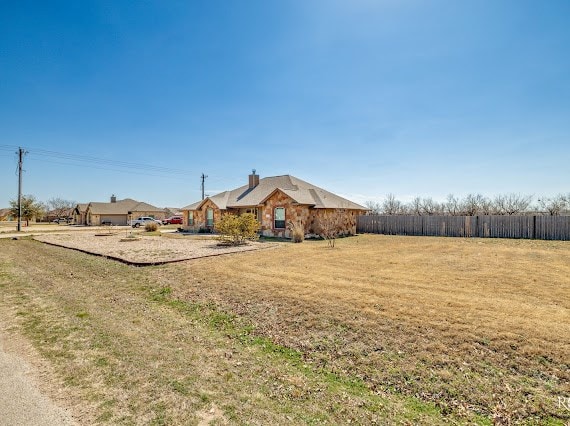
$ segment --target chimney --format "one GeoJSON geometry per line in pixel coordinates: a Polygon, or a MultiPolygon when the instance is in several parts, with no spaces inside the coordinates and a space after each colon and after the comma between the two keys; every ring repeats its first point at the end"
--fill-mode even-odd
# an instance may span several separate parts
{"type": "Polygon", "coordinates": [[[110,199],[111,204],[112,203],[116,203],[116,196],[113,194],[110,199]]]}
{"type": "Polygon", "coordinates": [[[249,175],[249,189],[252,189],[256,187],[259,183],[259,175],[256,174],[256,170],[254,168],[252,171],[252,174],[249,175]]]}

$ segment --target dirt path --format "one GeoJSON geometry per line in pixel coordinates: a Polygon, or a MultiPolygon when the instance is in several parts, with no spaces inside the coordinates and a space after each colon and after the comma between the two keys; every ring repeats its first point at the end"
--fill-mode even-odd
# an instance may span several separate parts
{"type": "Polygon", "coordinates": [[[9,350],[10,344],[10,336],[2,330],[2,323],[0,325],[0,424],[7,426],[31,426],[76,425],[76,423],[68,412],[57,406],[54,402],[41,392],[38,385],[34,368],[20,355],[9,350]]]}

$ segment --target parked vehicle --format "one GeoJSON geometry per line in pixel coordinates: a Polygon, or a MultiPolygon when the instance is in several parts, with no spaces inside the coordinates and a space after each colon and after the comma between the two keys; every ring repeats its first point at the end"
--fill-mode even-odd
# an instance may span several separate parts
{"type": "Polygon", "coordinates": [[[62,218],[57,218],[52,220],[52,223],[56,223],[59,224],[63,223],[70,224],[73,220],[73,218],[66,218],[60,217],[62,218]]]}
{"type": "Polygon", "coordinates": [[[143,226],[150,222],[154,222],[160,225],[163,223],[159,220],[151,217],[140,217],[138,218],[130,221],[129,225],[133,227],[134,228],[139,228],[137,227],[143,226]]]}
{"type": "Polygon", "coordinates": [[[162,224],[183,224],[183,218],[180,216],[172,216],[162,221],[162,224]]]}

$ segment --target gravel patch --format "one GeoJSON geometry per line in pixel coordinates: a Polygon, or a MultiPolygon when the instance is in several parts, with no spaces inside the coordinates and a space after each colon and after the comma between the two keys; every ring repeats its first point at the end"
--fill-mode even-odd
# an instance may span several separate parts
{"type": "Polygon", "coordinates": [[[258,250],[263,248],[276,247],[275,243],[249,242],[245,245],[235,247],[219,246],[216,238],[199,236],[187,236],[180,238],[176,238],[165,236],[145,236],[141,234],[135,234],[139,239],[126,238],[126,233],[109,234],[105,235],[84,232],[69,234],[38,235],[34,237],[35,240],[46,243],[106,257],[127,263],[141,266],[167,263],[246,251],[258,250]]]}

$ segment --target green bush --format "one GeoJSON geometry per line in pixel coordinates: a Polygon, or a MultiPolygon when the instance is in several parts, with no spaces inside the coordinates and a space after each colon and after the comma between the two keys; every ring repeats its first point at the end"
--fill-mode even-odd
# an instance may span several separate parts
{"type": "Polygon", "coordinates": [[[234,245],[244,244],[248,240],[254,240],[258,238],[257,232],[259,231],[260,225],[253,214],[248,213],[238,216],[231,214],[223,215],[221,219],[215,223],[215,229],[218,234],[219,232],[218,240],[225,244],[234,245]]]}
{"type": "Polygon", "coordinates": [[[149,222],[145,224],[145,231],[149,232],[153,232],[158,230],[158,224],[155,222],[149,222]]]}

